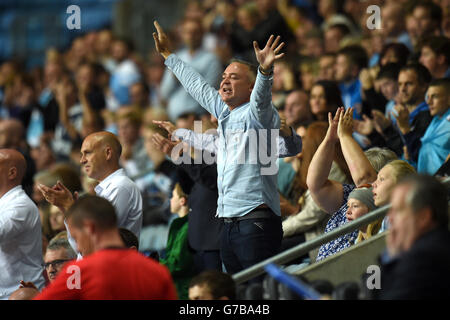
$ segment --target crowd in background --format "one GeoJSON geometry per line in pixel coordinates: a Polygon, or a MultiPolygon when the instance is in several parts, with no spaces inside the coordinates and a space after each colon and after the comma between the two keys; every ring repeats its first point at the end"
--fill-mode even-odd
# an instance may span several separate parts
{"type": "MultiPolygon", "coordinates": [[[[187,1],[183,17],[175,26],[165,26],[178,57],[198,71],[211,86],[218,88],[224,69],[233,57],[256,64],[253,40],[263,47],[270,35],[280,35],[285,44],[283,60],[276,60],[273,71],[272,102],[285,122],[302,138],[302,152],[295,156],[278,160],[278,186],[283,222],[283,250],[330,231],[390,202],[388,196],[397,181],[409,173],[448,174],[450,144],[450,0],[375,0],[368,2],[356,0],[254,0],[187,1]],[[381,7],[381,28],[368,28],[372,13],[366,11],[369,4],[381,7]]],[[[155,136],[168,138],[173,133],[153,121],[170,121],[178,128],[194,130],[194,121],[201,121],[203,133],[218,124],[184,89],[155,50],[145,56],[139,55],[128,40],[115,36],[110,29],[89,32],[75,39],[68,50],[48,49],[44,66],[29,71],[13,58],[0,65],[0,148],[16,149],[25,156],[27,167],[22,186],[39,208],[42,227],[43,256],[64,247],[68,256],[59,260],[71,260],[76,256],[70,247],[58,244],[66,229],[63,212],[45,200],[37,185],[54,186],[59,180],[72,192],[95,195],[96,180],[89,178],[80,166],[80,150],[85,137],[100,130],[116,134],[122,147],[120,165],[139,188],[143,201],[142,231],[134,247],[168,266],[176,283],[179,297],[186,298],[191,279],[212,265],[220,271],[223,266],[206,263],[206,254],[218,254],[218,240],[211,235],[220,233],[222,222],[214,217],[217,206],[217,181],[174,164],[164,150],[155,145],[155,136]],[[196,211],[195,233],[206,232],[209,238],[202,239],[190,234],[187,223],[192,211],[196,211]]],[[[311,264],[389,228],[388,219],[382,219],[333,241],[297,260],[297,264],[311,264]]]]}

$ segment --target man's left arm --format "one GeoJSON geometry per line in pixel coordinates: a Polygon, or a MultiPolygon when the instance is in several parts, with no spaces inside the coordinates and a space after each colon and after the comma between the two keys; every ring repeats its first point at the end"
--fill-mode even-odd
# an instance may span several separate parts
{"type": "Polygon", "coordinates": [[[264,48],[260,49],[256,41],[253,42],[255,54],[257,60],[259,64],[257,75],[250,99],[250,107],[256,119],[263,124],[267,125],[270,123],[275,111],[272,105],[271,93],[273,78],[273,66],[275,61],[283,57],[285,53],[279,53],[284,45],[284,41],[279,45],[280,37],[279,35],[274,41],[274,36],[271,35],[264,48]]]}

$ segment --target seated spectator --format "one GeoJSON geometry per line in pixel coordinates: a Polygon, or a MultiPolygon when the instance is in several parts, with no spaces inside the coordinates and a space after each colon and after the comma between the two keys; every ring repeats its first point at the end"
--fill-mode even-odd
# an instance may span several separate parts
{"type": "Polygon", "coordinates": [[[150,103],[150,90],[148,86],[144,81],[140,81],[131,85],[129,89],[129,93],[131,105],[137,107],[142,110],[149,107],[150,103]]]}
{"type": "MultiPolygon", "coordinates": [[[[282,250],[285,250],[304,241],[308,241],[322,234],[328,219],[327,213],[320,208],[313,200],[309,191],[308,192],[306,181],[308,169],[315,152],[323,140],[326,134],[328,126],[325,122],[314,122],[307,128],[305,136],[301,139],[303,144],[298,171],[292,184],[289,192],[296,205],[285,205],[283,199],[281,201],[282,212],[287,210],[290,215],[282,222],[283,232],[282,250]]],[[[328,179],[342,183],[351,183],[351,176],[340,147],[337,147],[335,152],[331,169],[328,179]]],[[[311,261],[314,261],[317,255],[317,250],[311,250],[310,255],[311,261]]]]}
{"type": "Polygon", "coordinates": [[[192,279],[189,285],[189,300],[236,300],[236,286],[232,278],[229,274],[214,270],[211,270],[203,272],[192,279]]]}
{"type": "Polygon", "coordinates": [[[343,105],[340,93],[339,88],[336,82],[327,80],[320,80],[315,83],[311,89],[309,103],[311,108],[311,112],[313,113],[315,120],[322,121],[326,121],[327,119],[328,112],[335,113],[337,109],[343,105]]]}
{"type": "Polygon", "coordinates": [[[404,45],[400,43],[394,43],[389,43],[384,45],[380,54],[379,66],[382,67],[389,63],[397,63],[403,66],[407,64],[410,54],[410,50],[404,45]]]}
{"type": "Polygon", "coordinates": [[[346,110],[351,107],[354,109],[354,118],[361,119],[362,109],[362,95],[361,83],[358,76],[361,70],[367,67],[368,63],[368,59],[366,51],[361,46],[355,45],[350,45],[339,50],[336,59],[336,71],[335,76],[341,92],[343,104],[346,110]]]}
{"type": "Polygon", "coordinates": [[[272,93],[272,101],[274,105],[277,109],[281,109],[285,103],[286,97],[288,92],[294,89],[297,85],[295,81],[295,77],[291,65],[286,61],[282,60],[275,63],[274,64],[273,78],[272,93]]]}
{"type": "MultiPolygon", "coordinates": [[[[317,150],[310,164],[307,177],[307,186],[311,193],[313,200],[325,211],[332,215],[326,226],[325,233],[347,222],[346,216],[348,195],[355,187],[363,184],[370,183],[376,179],[376,174],[387,162],[396,158],[392,152],[383,152],[381,156],[372,153],[370,161],[352,137],[353,120],[352,113],[352,107],[343,114],[343,108],[340,108],[333,119],[329,113],[329,126],[327,134],[325,138],[317,150]],[[351,173],[355,185],[349,184],[342,184],[328,179],[327,176],[330,172],[332,161],[329,156],[335,149],[335,145],[339,139],[343,154],[351,173]]],[[[335,253],[347,247],[356,239],[359,232],[355,231],[350,233],[321,246],[316,260],[319,261],[330,254],[335,253]]]]}
{"type": "MultiPolygon", "coordinates": [[[[422,137],[431,121],[431,117],[428,106],[424,100],[425,93],[429,84],[431,77],[427,69],[422,64],[409,64],[402,68],[399,73],[398,80],[399,91],[395,106],[392,110],[386,110],[386,112],[391,112],[396,120],[395,125],[385,117],[383,113],[377,110],[372,110],[374,126],[383,137],[387,147],[396,152],[397,156],[402,156],[404,151],[404,140],[410,141],[415,144],[422,137]]],[[[417,158],[417,154],[411,154],[411,150],[409,150],[409,157],[413,159],[417,158]]]]}
{"type": "MultiPolygon", "coordinates": [[[[349,207],[346,213],[346,218],[348,222],[350,222],[376,209],[377,208],[374,203],[372,188],[361,187],[355,189],[349,194],[347,206],[349,207]]],[[[360,228],[357,239],[355,240],[355,244],[368,239],[372,236],[377,234],[381,227],[382,219],[378,219],[378,220],[360,228]]]]}
{"type": "Polygon", "coordinates": [[[331,25],[324,30],[324,36],[325,52],[330,53],[337,53],[340,48],[341,42],[345,37],[350,35],[351,31],[345,24],[339,23],[331,25]]]}
{"type": "Polygon", "coordinates": [[[50,241],[44,256],[44,262],[45,270],[49,279],[50,283],[54,281],[66,263],[69,261],[76,259],[77,256],[67,239],[62,238],[58,239],[53,239],[50,241]]]}
{"type": "Polygon", "coordinates": [[[83,259],[66,265],[55,280],[34,299],[41,300],[57,299],[61,300],[126,299],[176,299],[176,292],[170,274],[166,268],[140,254],[135,250],[126,250],[117,226],[117,217],[114,208],[107,199],[95,196],[85,196],[75,202],[66,213],[67,224],[71,234],[77,243],[77,250],[83,255],[83,259]],[[79,278],[75,280],[73,272],[67,272],[69,267],[79,270],[79,278]],[[74,286],[68,287],[68,282],[74,286]]]}
{"type": "Polygon", "coordinates": [[[420,58],[419,61],[427,68],[431,75],[434,79],[445,78],[450,78],[450,39],[443,36],[436,36],[432,37],[428,37],[422,42],[420,58]]]}
{"type": "Polygon", "coordinates": [[[54,234],[57,234],[62,231],[65,231],[64,219],[64,215],[59,208],[53,205],[51,205],[49,209],[49,220],[51,229],[54,234]]]}
{"type": "Polygon", "coordinates": [[[388,213],[389,222],[391,227],[386,239],[387,250],[389,259],[382,259],[381,280],[381,290],[371,290],[375,299],[398,300],[412,299],[416,300],[429,299],[441,299],[450,295],[450,280],[446,275],[450,269],[450,234],[448,228],[448,193],[447,187],[443,185],[435,178],[429,176],[419,175],[405,178],[396,185],[392,192],[391,202],[392,206],[388,213]]]}
{"type": "Polygon", "coordinates": [[[325,80],[334,81],[335,79],[335,71],[336,55],[332,53],[326,53],[322,55],[321,55],[319,59],[319,65],[318,80],[325,80]]]}
{"type": "Polygon", "coordinates": [[[287,95],[285,100],[283,113],[286,119],[286,126],[292,126],[296,131],[298,127],[304,127],[304,130],[313,120],[313,116],[310,109],[308,95],[305,91],[301,90],[294,90],[287,95]]]}
{"type": "Polygon", "coordinates": [[[408,35],[405,28],[405,9],[401,2],[393,2],[386,3],[382,8],[381,13],[381,17],[383,26],[382,30],[386,43],[400,43],[406,45],[411,51],[413,48],[408,35]]]}
{"type": "Polygon", "coordinates": [[[430,124],[421,138],[419,143],[413,145],[414,141],[407,140],[408,150],[409,155],[414,154],[414,149],[419,149],[418,156],[418,172],[433,175],[443,164],[450,153],[450,80],[445,78],[432,81],[428,89],[426,97],[432,119],[430,124]]]}
{"type": "Polygon", "coordinates": [[[136,64],[131,58],[133,50],[133,46],[132,43],[124,39],[116,39],[112,45],[112,57],[116,64],[110,78],[110,89],[114,98],[109,103],[108,109],[115,110],[124,105],[128,105],[130,102],[129,91],[129,87],[140,80],[141,76],[136,64]]]}
{"type": "Polygon", "coordinates": [[[185,300],[188,299],[188,289],[189,283],[194,273],[193,252],[189,246],[188,237],[188,217],[189,209],[187,199],[188,201],[188,196],[183,191],[180,184],[177,183],[174,188],[170,204],[171,204],[170,209],[173,214],[177,214],[178,218],[174,219],[171,223],[169,231],[166,249],[164,258],[160,260],[160,263],[167,266],[173,278],[177,291],[179,299],[185,300]]]}
{"type": "Polygon", "coordinates": [[[118,130],[118,137],[122,147],[122,152],[120,162],[129,177],[133,178],[140,176],[153,167],[153,163],[148,158],[144,146],[144,141],[140,134],[141,122],[141,111],[136,107],[123,107],[118,110],[116,115],[118,130]]]}

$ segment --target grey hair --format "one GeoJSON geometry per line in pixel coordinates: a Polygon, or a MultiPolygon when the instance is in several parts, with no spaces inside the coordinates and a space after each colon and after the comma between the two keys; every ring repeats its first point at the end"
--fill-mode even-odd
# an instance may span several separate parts
{"type": "Polygon", "coordinates": [[[390,162],[398,159],[397,155],[392,150],[385,148],[376,147],[372,147],[364,152],[369,161],[374,169],[377,173],[387,164],[390,162]]]}
{"type": "Polygon", "coordinates": [[[66,238],[60,238],[58,239],[52,239],[48,245],[47,247],[47,251],[50,250],[54,250],[54,251],[58,250],[62,248],[66,249],[66,254],[68,259],[74,259],[78,256],[77,255],[66,238]]]}

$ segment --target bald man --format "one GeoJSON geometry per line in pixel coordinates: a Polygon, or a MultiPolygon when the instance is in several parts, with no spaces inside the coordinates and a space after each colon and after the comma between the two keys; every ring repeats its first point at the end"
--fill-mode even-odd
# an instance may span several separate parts
{"type": "MultiPolygon", "coordinates": [[[[122,150],[121,145],[117,137],[109,132],[104,131],[94,133],[86,137],[81,148],[81,157],[80,162],[87,176],[100,182],[95,188],[96,194],[110,201],[116,209],[118,220],[118,227],[122,227],[131,231],[139,238],[142,225],[142,198],[139,190],[133,181],[127,177],[124,171],[119,164],[119,160],[122,150]]],[[[47,201],[58,207],[64,212],[70,208],[74,201],[74,197],[66,187],[59,182],[55,187],[49,188],[43,185],[39,185],[38,188],[43,194],[47,201]]],[[[73,244],[72,238],[68,239],[73,244]]]]}
{"type": "Polygon", "coordinates": [[[27,164],[27,168],[22,182],[22,186],[26,193],[31,197],[33,185],[33,177],[36,171],[36,169],[34,161],[31,157],[26,147],[25,137],[25,133],[24,128],[22,122],[16,119],[7,119],[3,120],[0,120],[0,148],[5,148],[14,149],[20,151],[24,156],[27,164]]]}
{"type": "Polygon", "coordinates": [[[42,241],[41,224],[38,210],[35,204],[27,195],[22,188],[21,183],[26,170],[26,163],[25,159],[21,153],[13,149],[0,149],[0,270],[0,299],[5,300],[19,287],[21,280],[34,283],[39,290],[43,288],[45,281],[43,276],[42,241]]]}

